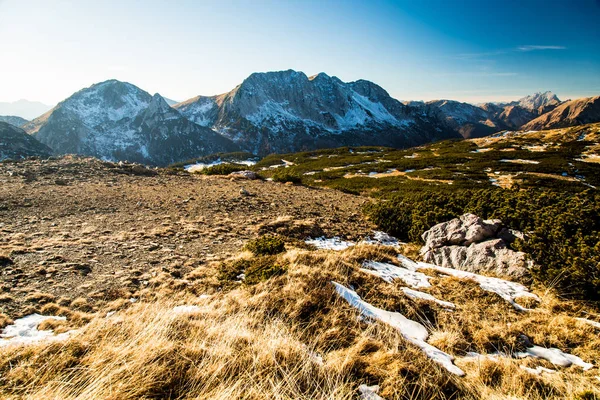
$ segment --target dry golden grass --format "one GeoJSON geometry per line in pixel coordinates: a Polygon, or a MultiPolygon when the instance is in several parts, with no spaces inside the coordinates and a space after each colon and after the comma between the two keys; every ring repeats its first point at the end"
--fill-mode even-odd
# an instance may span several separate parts
{"type": "Polygon", "coordinates": [[[600,358],[600,339],[595,329],[572,318],[574,310],[586,310],[581,304],[562,302],[546,292],[534,312],[519,313],[497,296],[481,290],[475,283],[454,278],[434,277],[429,292],[438,298],[456,303],[457,309],[452,313],[436,305],[407,298],[400,289],[401,283],[389,284],[374,276],[359,272],[363,260],[393,261],[396,252],[388,248],[360,245],[341,252],[315,251],[293,248],[275,257],[287,266],[287,273],[252,285],[239,283],[224,291],[218,276],[218,262],[202,265],[182,280],[160,275],[148,288],[134,294],[140,301],[132,303],[124,299],[114,299],[93,317],[52,303],[42,306],[44,314],[67,315],[67,324],[49,323],[57,332],[81,326],[80,332],[65,342],[0,349],[0,395],[6,398],[33,399],[355,399],[359,384],[381,385],[380,395],[387,399],[555,399],[572,398],[581,393],[597,390],[597,368],[584,372],[579,367],[558,368],[556,373],[537,376],[523,370],[520,366],[554,368],[548,362],[531,359],[470,360],[462,357],[469,351],[484,353],[522,349],[519,335],[526,334],[535,344],[557,347],[593,363],[600,358]],[[355,310],[337,296],[331,284],[331,280],[355,287],[360,296],[375,306],[402,313],[409,318],[425,323],[431,330],[430,343],[456,356],[456,363],[468,374],[462,378],[451,375],[402,338],[398,332],[382,324],[362,321],[355,310]],[[174,313],[172,307],[183,304],[199,306],[193,313],[174,313]],[[105,311],[118,311],[107,319],[105,311]],[[208,298],[197,297],[207,293],[213,295],[208,298]]]}

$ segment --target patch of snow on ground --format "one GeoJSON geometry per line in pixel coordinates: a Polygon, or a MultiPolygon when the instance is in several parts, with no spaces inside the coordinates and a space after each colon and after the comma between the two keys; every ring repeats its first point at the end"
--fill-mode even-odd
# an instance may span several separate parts
{"type": "Polygon", "coordinates": [[[172,311],[175,313],[179,313],[183,314],[199,312],[201,310],[200,307],[193,305],[182,305],[174,307],[172,311]]]}
{"type": "Polygon", "coordinates": [[[224,161],[220,159],[212,162],[206,163],[197,163],[184,166],[184,169],[189,172],[195,172],[218,165],[225,164],[231,164],[231,163],[244,165],[248,166],[252,166],[256,164],[256,160],[244,160],[232,162],[224,161]]]}
{"type": "Polygon", "coordinates": [[[540,301],[539,297],[533,293],[529,292],[527,288],[519,283],[509,281],[497,278],[485,276],[465,271],[458,270],[450,268],[436,266],[436,265],[420,262],[417,263],[399,254],[398,258],[403,265],[409,269],[432,269],[444,274],[464,279],[471,279],[478,283],[483,290],[495,293],[508,302],[516,309],[520,311],[528,311],[530,310],[516,303],[515,299],[521,297],[528,297],[540,301]]]}
{"type": "Polygon", "coordinates": [[[543,152],[547,150],[548,144],[544,144],[542,145],[536,145],[522,146],[522,150],[523,149],[533,152],[543,152]]]}
{"type": "Polygon", "coordinates": [[[534,346],[527,348],[526,352],[520,352],[516,355],[521,358],[529,357],[540,358],[544,359],[555,365],[567,367],[574,365],[580,366],[585,371],[593,368],[593,364],[584,362],[580,357],[563,352],[556,348],[544,348],[540,346],[534,346]]]}
{"type": "Polygon", "coordinates": [[[373,235],[365,238],[362,243],[374,245],[381,245],[386,246],[397,247],[402,244],[398,239],[384,232],[380,231],[373,231],[373,235]]]}
{"type": "Polygon", "coordinates": [[[380,389],[378,385],[368,386],[364,384],[361,384],[358,389],[360,393],[360,398],[363,400],[385,400],[380,396],[378,395],[379,389],[380,389]]]}
{"type": "Polygon", "coordinates": [[[345,241],[337,237],[330,238],[320,237],[321,238],[310,239],[306,239],[305,243],[313,245],[319,249],[328,250],[334,250],[338,251],[343,250],[355,245],[355,242],[345,241]]]}
{"type": "Polygon", "coordinates": [[[399,267],[395,265],[387,263],[372,261],[364,261],[362,271],[379,277],[390,284],[396,279],[400,279],[413,288],[426,288],[431,287],[428,276],[418,271],[412,271],[408,269],[399,267]]]}
{"type": "Polygon", "coordinates": [[[538,366],[535,368],[536,369],[524,366],[520,366],[520,368],[534,375],[541,376],[543,372],[544,373],[547,373],[552,374],[558,372],[555,370],[551,369],[540,366],[538,366]]]}
{"type": "Polygon", "coordinates": [[[450,372],[459,376],[463,376],[464,372],[459,368],[453,364],[453,357],[426,342],[428,335],[427,329],[421,324],[415,321],[409,320],[400,313],[387,311],[376,307],[362,300],[358,294],[354,291],[349,289],[338,283],[332,282],[338,294],[348,302],[352,306],[358,309],[363,316],[369,319],[377,320],[391,326],[399,331],[405,339],[418,347],[430,358],[441,365],[450,372]]]}
{"type": "Polygon", "coordinates": [[[36,343],[42,341],[58,341],[67,339],[75,331],[70,331],[56,335],[50,330],[38,330],[37,327],[43,322],[47,320],[56,320],[63,321],[67,318],[56,316],[45,316],[38,314],[32,314],[16,320],[13,324],[6,326],[1,333],[0,347],[11,345],[24,345],[36,343]]]}
{"type": "Polygon", "coordinates": [[[475,352],[467,352],[465,356],[461,358],[463,359],[461,360],[468,361],[475,361],[480,362],[484,360],[488,360],[496,362],[498,362],[498,358],[507,356],[506,354],[500,353],[482,354],[475,352]]]}
{"type": "Polygon", "coordinates": [[[452,308],[452,309],[456,307],[454,303],[449,302],[440,300],[436,298],[430,294],[411,289],[410,288],[402,287],[401,290],[409,297],[413,299],[417,299],[434,302],[444,307],[448,308],[452,308]]]}
{"type": "Polygon", "coordinates": [[[588,319],[582,318],[576,318],[576,320],[580,321],[587,324],[599,329],[600,329],[600,322],[594,321],[588,319]]]}
{"type": "Polygon", "coordinates": [[[501,159],[500,162],[510,163],[523,164],[539,164],[539,161],[532,160],[518,159],[501,159]]]}

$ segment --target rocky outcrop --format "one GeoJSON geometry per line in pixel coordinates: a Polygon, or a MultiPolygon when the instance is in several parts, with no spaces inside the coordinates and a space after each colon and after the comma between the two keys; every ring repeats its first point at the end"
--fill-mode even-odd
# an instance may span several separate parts
{"type": "Polygon", "coordinates": [[[17,160],[34,156],[39,157],[49,157],[51,153],[51,149],[41,143],[21,129],[5,122],[0,122],[0,161],[8,159],[17,160]]]}
{"type": "Polygon", "coordinates": [[[477,273],[490,273],[497,276],[509,277],[515,279],[528,279],[532,262],[527,257],[525,253],[512,250],[509,246],[515,239],[524,237],[520,232],[509,229],[499,220],[484,220],[472,214],[466,214],[458,218],[436,225],[422,235],[425,245],[420,251],[425,261],[439,266],[452,268],[477,273]]]}

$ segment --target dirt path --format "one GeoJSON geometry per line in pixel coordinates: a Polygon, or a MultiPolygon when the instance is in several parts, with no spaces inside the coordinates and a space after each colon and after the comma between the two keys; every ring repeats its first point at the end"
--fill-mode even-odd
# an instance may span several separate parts
{"type": "Polygon", "coordinates": [[[291,216],[293,220],[312,220],[327,234],[355,238],[368,234],[372,226],[360,215],[360,208],[367,199],[328,189],[319,189],[261,181],[232,181],[224,177],[210,177],[163,171],[156,172],[130,166],[105,163],[97,160],[66,157],[62,159],[44,162],[35,160],[15,163],[0,163],[0,255],[8,256],[9,261],[0,261],[0,309],[14,318],[28,303],[27,297],[35,293],[45,293],[70,299],[81,297],[97,297],[110,290],[128,288],[134,291],[160,272],[167,272],[178,279],[199,264],[222,258],[239,251],[245,240],[257,235],[257,227],[282,216],[291,216]],[[250,196],[240,195],[241,186],[249,192],[250,196]]]}

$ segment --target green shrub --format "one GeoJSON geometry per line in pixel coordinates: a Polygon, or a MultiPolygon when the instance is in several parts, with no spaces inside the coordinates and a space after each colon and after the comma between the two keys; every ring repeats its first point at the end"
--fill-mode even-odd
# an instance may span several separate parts
{"type": "Polygon", "coordinates": [[[246,170],[247,166],[240,164],[234,164],[224,163],[202,169],[200,172],[205,175],[228,175],[231,173],[246,170]]]}
{"type": "Polygon", "coordinates": [[[274,256],[263,256],[254,258],[246,269],[244,283],[251,285],[270,279],[272,277],[279,276],[285,273],[287,269],[284,265],[280,264],[274,256]]]}
{"type": "Polygon", "coordinates": [[[285,169],[281,169],[277,171],[272,175],[272,177],[273,181],[278,182],[284,183],[289,182],[296,184],[300,184],[302,181],[301,177],[297,174],[293,172],[289,171],[285,169]]]}
{"type": "Polygon", "coordinates": [[[265,235],[247,242],[245,249],[250,251],[256,255],[272,255],[281,253],[285,251],[285,245],[283,239],[277,236],[265,235]]]}
{"type": "Polygon", "coordinates": [[[531,272],[535,279],[547,286],[557,288],[561,294],[569,297],[592,300],[600,300],[600,216],[600,195],[593,191],[577,193],[559,192],[551,190],[520,190],[482,189],[398,194],[389,200],[366,206],[365,212],[381,229],[406,241],[421,242],[421,235],[432,226],[469,212],[484,218],[498,218],[511,228],[527,232],[528,239],[514,244],[515,249],[528,253],[538,266],[531,272]]]}
{"type": "Polygon", "coordinates": [[[586,390],[586,391],[576,394],[573,399],[576,400],[600,400],[600,395],[592,391],[586,390]]]}
{"type": "Polygon", "coordinates": [[[238,281],[241,274],[244,274],[243,283],[251,285],[270,279],[272,277],[279,276],[285,273],[288,269],[282,263],[278,262],[276,256],[269,255],[267,256],[257,256],[251,259],[243,259],[222,263],[219,268],[218,280],[225,282],[238,281]]]}

